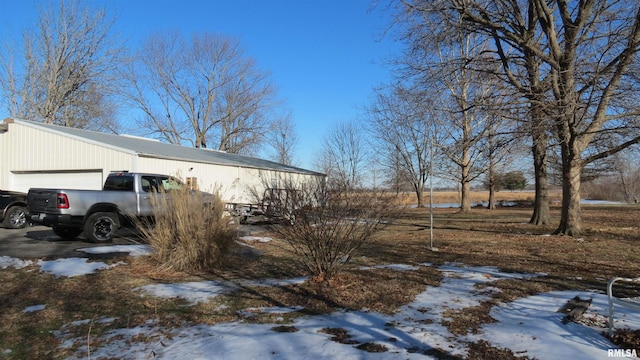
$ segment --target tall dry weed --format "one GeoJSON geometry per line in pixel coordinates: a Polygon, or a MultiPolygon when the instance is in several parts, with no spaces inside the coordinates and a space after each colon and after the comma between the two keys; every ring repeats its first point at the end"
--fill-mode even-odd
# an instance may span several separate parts
{"type": "Polygon", "coordinates": [[[141,220],[136,221],[136,226],[153,249],[152,257],[162,269],[189,272],[198,272],[219,269],[224,265],[238,231],[229,218],[224,215],[225,207],[219,196],[185,189],[181,190],[172,190],[166,193],[152,195],[153,219],[141,220]]]}

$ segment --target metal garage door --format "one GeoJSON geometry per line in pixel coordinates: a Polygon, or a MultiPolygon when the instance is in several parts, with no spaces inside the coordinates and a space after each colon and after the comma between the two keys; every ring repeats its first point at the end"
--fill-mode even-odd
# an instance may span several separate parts
{"type": "Polygon", "coordinates": [[[12,188],[17,191],[27,192],[31,188],[52,188],[75,189],[98,190],[102,188],[103,182],[102,170],[85,170],[83,171],[58,171],[26,172],[13,172],[13,184],[12,188]]]}

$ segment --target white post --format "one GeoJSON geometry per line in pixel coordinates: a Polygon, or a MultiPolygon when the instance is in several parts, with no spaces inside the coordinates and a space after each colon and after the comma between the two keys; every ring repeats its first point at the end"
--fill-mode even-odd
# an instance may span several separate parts
{"type": "Polygon", "coordinates": [[[430,196],[429,194],[430,200],[430,250],[437,251],[437,248],[434,248],[433,243],[433,138],[430,138],[430,160],[429,169],[430,191],[430,196]]]}

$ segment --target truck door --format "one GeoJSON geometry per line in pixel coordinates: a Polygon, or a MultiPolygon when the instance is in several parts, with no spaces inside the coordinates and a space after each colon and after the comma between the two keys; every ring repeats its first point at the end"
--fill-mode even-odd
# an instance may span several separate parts
{"type": "Polygon", "coordinates": [[[144,216],[153,215],[153,204],[157,202],[160,195],[159,190],[157,177],[153,176],[141,176],[141,188],[142,192],[139,193],[139,215],[144,216]]]}

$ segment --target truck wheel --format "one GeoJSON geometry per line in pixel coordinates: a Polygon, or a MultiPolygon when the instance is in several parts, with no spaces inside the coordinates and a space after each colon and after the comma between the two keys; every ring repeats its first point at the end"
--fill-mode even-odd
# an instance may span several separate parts
{"type": "Polygon", "coordinates": [[[111,242],[117,231],[120,226],[117,214],[106,212],[98,212],[90,215],[87,219],[84,226],[84,234],[87,239],[92,242],[111,242]]]}
{"type": "Polygon", "coordinates": [[[22,206],[13,206],[9,208],[3,221],[3,225],[8,228],[13,229],[25,228],[28,224],[27,219],[27,209],[22,206]]]}
{"type": "Polygon", "coordinates": [[[82,228],[64,227],[53,227],[52,229],[55,234],[65,240],[72,240],[82,233],[82,228]]]}

